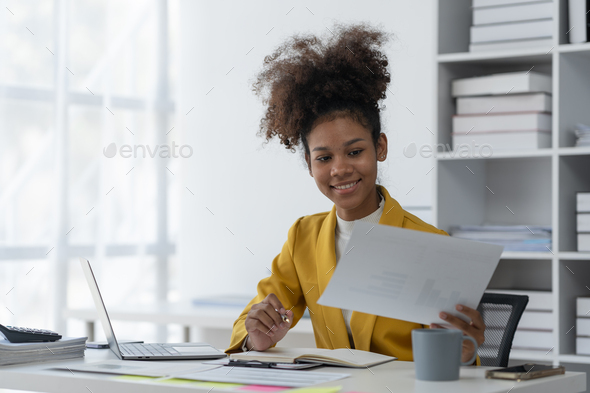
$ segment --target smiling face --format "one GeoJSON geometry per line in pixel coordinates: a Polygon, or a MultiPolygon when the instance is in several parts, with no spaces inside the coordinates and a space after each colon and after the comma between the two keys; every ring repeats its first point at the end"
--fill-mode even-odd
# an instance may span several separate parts
{"type": "Polygon", "coordinates": [[[377,167],[377,161],[385,160],[387,152],[387,137],[382,133],[375,148],[370,131],[362,125],[351,119],[344,117],[322,123],[313,128],[307,137],[307,143],[309,147],[309,154],[305,154],[311,176],[315,179],[318,189],[335,204],[338,216],[344,220],[351,221],[367,216],[377,210],[379,203],[379,199],[376,187],[377,167]]]}

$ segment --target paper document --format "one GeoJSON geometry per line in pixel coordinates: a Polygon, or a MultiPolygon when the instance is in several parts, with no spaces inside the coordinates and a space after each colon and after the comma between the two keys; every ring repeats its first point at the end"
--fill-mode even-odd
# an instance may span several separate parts
{"type": "Polygon", "coordinates": [[[447,236],[383,225],[376,225],[363,222],[356,222],[344,255],[340,260],[327,287],[317,303],[321,305],[352,310],[370,314],[425,324],[445,322],[437,315],[442,311],[467,319],[464,315],[455,310],[455,304],[462,304],[472,308],[476,308],[495,270],[503,250],[502,246],[454,238],[447,236]]]}
{"type": "Polygon", "coordinates": [[[111,360],[86,364],[67,366],[69,367],[61,366],[55,368],[71,372],[76,371],[124,375],[129,375],[153,377],[161,377],[174,376],[179,374],[192,373],[209,370],[222,367],[218,365],[208,365],[200,363],[176,361],[172,362],[168,361],[163,362],[151,361],[147,362],[143,361],[131,361],[111,360]]]}
{"type": "Polygon", "coordinates": [[[206,371],[180,375],[175,376],[178,378],[205,381],[250,384],[270,386],[299,387],[305,387],[327,382],[338,380],[349,376],[350,374],[341,373],[289,370],[267,369],[260,368],[226,367],[206,371]]]}

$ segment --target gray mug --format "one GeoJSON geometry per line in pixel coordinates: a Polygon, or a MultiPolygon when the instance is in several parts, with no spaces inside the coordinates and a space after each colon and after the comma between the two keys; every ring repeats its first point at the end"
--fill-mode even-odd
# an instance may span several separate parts
{"type": "Polygon", "coordinates": [[[451,381],[459,379],[459,372],[460,366],[464,366],[472,364],[476,358],[477,348],[477,342],[471,337],[463,335],[462,331],[454,329],[416,329],[412,331],[412,340],[413,354],[415,366],[416,379],[426,381],[451,381]],[[461,361],[463,340],[471,340],[476,348],[473,357],[469,361],[462,363],[461,361]]]}

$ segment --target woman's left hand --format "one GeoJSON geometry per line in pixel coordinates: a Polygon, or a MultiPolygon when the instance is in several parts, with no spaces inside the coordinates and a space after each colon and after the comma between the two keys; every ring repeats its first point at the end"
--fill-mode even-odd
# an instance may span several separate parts
{"type": "MultiPolygon", "coordinates": [[[[481,314],[476,310],[463,305],[457,304],[456,306],[456,310],[464,314],[472,321],[469,323],[455,316],[443,312],[439,313],[439,317],[460,330],[465,334],[475,339],[479,346],[481,346],[485,339],[484,335],[485,327],[481,314]]],[[[468,361],[473,355],[475,351],[473,343],[468,340],[463,340],[462,355],[462,362],[468,361]]],[[[431,324],[430,328],[442,328],[444,327],[437,324],[431,324]]]]}

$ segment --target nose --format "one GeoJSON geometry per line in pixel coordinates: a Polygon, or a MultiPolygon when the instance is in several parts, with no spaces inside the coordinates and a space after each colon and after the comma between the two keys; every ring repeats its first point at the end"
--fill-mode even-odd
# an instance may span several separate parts
{"type": "Polygon", "coordinates": [[[331,170],[331,177],[345,177],[353,173],[354,169],[352,165],[344,158],[334,157],[332,162],[333,164],[331,170]]]}

